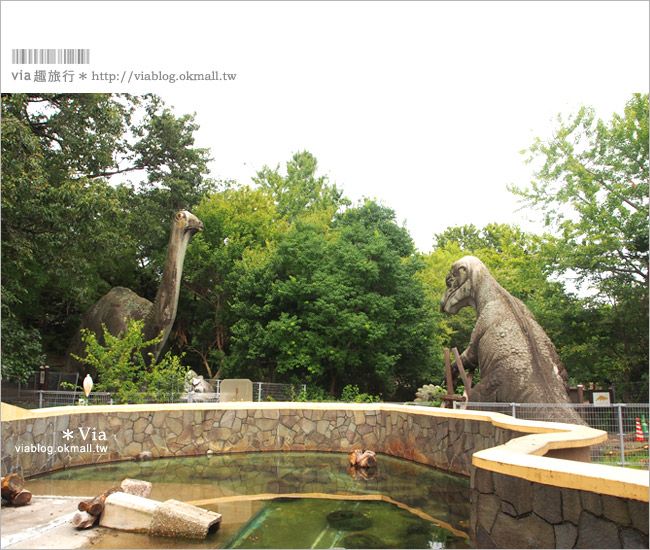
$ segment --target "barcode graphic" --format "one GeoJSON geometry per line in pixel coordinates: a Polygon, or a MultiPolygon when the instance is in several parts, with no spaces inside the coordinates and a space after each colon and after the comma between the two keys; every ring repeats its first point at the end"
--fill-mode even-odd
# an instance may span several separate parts
{"type": "Polygon", "coordinates": [[[12,49],[12,64],[90,64],[90,49],[12,49]]]}

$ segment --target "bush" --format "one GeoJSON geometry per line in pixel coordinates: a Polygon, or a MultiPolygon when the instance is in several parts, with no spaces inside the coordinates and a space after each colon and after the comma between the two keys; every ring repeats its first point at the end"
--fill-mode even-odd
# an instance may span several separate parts
{"type": "Polygon", "coordinates": [[[380,402],[380,396],[375,396],[365,393],[361,393],[357,385],[348,385],[343,388],[341,395],[341,401],[348,402],[354,402],[358,403],[367,402],[380,402]]]}
{"type": "Polygon", "coordinates": [[[126,332],[118,337],[111,335],[103,325],[105,345],[100,344],[95,334],[87,329],[82,332],[82,339],[86,346],[86,357],[73,356],[77,359],[95,368],[98,378],[95,387],[96,391],[110,392],[117,403],[142,403],[146,397],[156,400],[170,399],[184,391],[185,376],[189,368],[181,365],[182,356],[172,356],[169,352],[158,362],[152,361],[148,367],[143,354],[145,349],[160,342],[161,336],[149,341],[143,341],[142,328],[144,321],[129,320],[126,332]]]}

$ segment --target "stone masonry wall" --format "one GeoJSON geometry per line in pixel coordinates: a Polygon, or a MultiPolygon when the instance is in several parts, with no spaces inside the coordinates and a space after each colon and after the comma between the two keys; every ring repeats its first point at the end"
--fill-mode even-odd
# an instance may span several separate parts
{"type": "Polygon", "coordinates": [[[549,486],[475,467],[471,480],[472,492],[470,534],[474,547],[481,548],[648,548],[648,502],[603,495],[594,492],[549,486]]]}
{"type": "Polygon", "coordinates": [[[471,470],[471,455],[475,451],[504,443],[521,433],[496,427],[486,420],[464,419],[395,410],[329,409],[323,410],[297,407],[289,409],[252,407],[223,409],[180,409],[120,412],[82,412],[40,418],[2,422],[2,475],[20,468],[26,477],[74,466],[132,459],[144,451],[150,451],[154,457],[203,455],[210,451],[217,453],[256,451],[293,451],[314,450],[347,452],[353,448],[363,448],[415,461],[467,476],[471,470]]]}
{"type": "Polygon", "coordinates": [[[244,404],[232,406],[205,406],[97,407],[24,419],[2,422],[2,475],[21,469],[26,477],[68,467],[133,459],[141,452],[150,451],[154,458],[254,451],[322,451],[347,452],[354,448],[362,448],[414,461],[470,477],[472,509],[470,532],[473,546],[479,548],[520,548],[535,547],[558,548],[648,548],[648,503],[585,491],[554,487],[475,467],[471,463],[474,452],[503,444],[526,433],[497,426],[486,416],[474,418],[459,413],[421,407],[348,405],[319,407],[293,403],[287,406],[275,404],[244,404]]]}

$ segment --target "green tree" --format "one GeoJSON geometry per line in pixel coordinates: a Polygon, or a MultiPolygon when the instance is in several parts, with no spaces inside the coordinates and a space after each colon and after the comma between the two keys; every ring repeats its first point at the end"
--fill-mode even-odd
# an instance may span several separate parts
{"type": "Polygon", "coordinates": [[[334,211],[340,207],[349,204],[348,200],[343,197],[342,192],[334,185],[329,184],[327,176],[316,177],[318,166],[317,160],[310,152],[304,151],[293,155],[292,159],[286,163],[286,176],[281,176],[279,164],[274,170],[265,165],[252,180],[272,196],[276,203],[279,215],[284,216],[292,220],[310,210],[323,210],[330,209],[334,211]]]}
{"type": "Polygon", "coordinates": [[[168,400],[178,396],[182,393],[188,368],[181,365],[181,358],[168,353],[157,362],[151,362],[148,366],[143,354],[145,349],[160,341],[161,335],[149,341],[144,340],[142,330],[143,321],[130,320],[125,334],[113,337],[104,326],[104,341],[103,345],[92,331],[85,330],[81,338],[86,345],[86,353],[84,357],[75,357],[88,365],[97,372],[98,380],[94,386],[95,391],[110,392],[117,403],[134,403],[143,402],[147,397],[158,400],[168,400]]]}
{"type": "MultiPolygon", "coordinates": [[[[12,310],[3,309],[3,336],[22,333],[31,335],[34,351],[40,349],[38,334],[46,351],[61,354],[78,321],[78,314],[113,286],[127,286],[151,299],[154,295],[171,216],[165,216],[162,207],[155,211],[153,199],[145,201],[146,192],[159,198],[170,210],[181,204],[189,208],[198,202],[207,183],[201,179],[208,158],[205,150],[193,148],[192,134],[197,129],[192,117],[175,118],[157,97],[101,94],[2,94],[2,295],[12,310]],[[109,185],[109,177],[129,173],[136,177],[142,171],[150,175],[147,183],[167,189],[168,193],[126,185],[109,185]],[[164,235],[159,244],[154,235],[164,235]]],[[[33,362],[23,363],[25,372],[33,368],[33,362]]]]}
{"type": "Polygon", "coordinates": [[[624,399],[648,398],[648,211],[649,207],[648,154],[649,145],[648,94],[634,94],[625,107],[623,116],[615,114],[609,124],[596,119],[593,108],[584,107],[565,121],[560,115],[552,138],[543,140],[538,138],[529,150],[529,162],[538,161],[541,166],[535,170],[535,179],[527,189],[512,186],[511,190],[522,198],[523,204],[543,211],[547,225],[555,234],[547,243],[554,270],[559,275],[576,274],[577,282],[596,291],[590,303],[601,325],[598,333],[611,336],[602,340],[603,364],[610,365],[600,372],[601,382],[614,384],[624,399]]]}
{"type": "Polygon", "coordinates": [[[236,372],[254,372],[272,380],[307,380],[335,395],[348,385],[356,385],[364,392],[397,398],[411,398],[420,382],[430,378],[433,323],[423,306],[424,291],[414,275],[420,267],[407,231],[396,226],[392,210],[368,201],[337,216],[332,227],[325,212],[299,219],[279,242],[275,251],[252,257],[233,301],[233,310],[238,319],[232,329],[233,335],[228,367],[236,372]]]}
{"type": "Polygon", "coordinates": [[[273,201],[265,191],[244,186],[232,186],[206,197],[196,210],[196,214],[204,222],[205,230],[195,237],[185,261],[187,276],[187,291],[182,298],[179,316],[179,335],[191,357],[199,360],[194,365],[197,371],[204,370],[209,378],[220,377],[222,364],[227,353],[231,327],[234,319],[229,303],[238,285],[242,270],[240,265],[245,255],[257,251],[263,251],[273,244],[287,229],[286,223],[279,218],[273,201]]]}
{"type": "MultiPolygon", "coordinates": [[[[117,146],[110,145],[118,131],[112,121],[121,111],[104,96],[85,97],[77,107],[71,98],[40,98],[24,95],[2,95],[2,294],[12,311],[3,308],[3,337],[15,332],[5,322],[33,337],[28,346],[38,348],[38,333],[45,335],[43,342],[46,347],[55,345],[67,326],[70,310],[106,288],[103,276],[117,275],[126,262],[132,247],[128,238],[120,238],[119,230],[125,219],[120,206],[120,194],[101,179],[91,179],[87,175],[108,169],[109,164],[105,157],[115,153],[117,146]],[[97,138],[94,128],[106,132],[107,145],[97,138]],[[81,117],[97,117],[95,126],[81,117]],[[85,147],[95,147],[95,154],[85,151],[85,147]],[[38,103],[38,109],[34,110],[33,103],[38,103]]],[[[34,365],[25,363],[28,372],[34,365]]],[[[13,360],[5,354],[4,362],[13,360]]]]}
{"type": "Polygon", "coordinates": [[[218,184],[207,176],[209,172],[207,165],[211,160],[209,149],[195,147],[195,133],[199,128],[195,115],[175,116],[158,96],[147,96],[148,101],[141,109],[144,113],[140,122],[131,129],[137,139],[132,147],[133,165],[135,170],[146,173],[146,179],[130,185],[131,201],[127,208],[136,215],[131,217],[130,231],[139,236],[139,253],[142,266],[153,260],[153,264],[158,270],[164,261],[164,250],[168,237],[168,224],[178,210],[195,208],[206,195],[216,190],[218,184]]]}

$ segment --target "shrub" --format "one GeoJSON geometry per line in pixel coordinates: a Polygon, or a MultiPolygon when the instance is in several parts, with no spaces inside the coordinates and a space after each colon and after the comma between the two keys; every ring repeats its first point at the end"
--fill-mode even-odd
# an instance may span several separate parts
{"type": "Polygon", "coordinates": [[[341,394],[341,401],[348,402],[354,402],[358,403],[367,402],[379,402],[381,397],[375,396],[365,393],[361,393],[357,385],[351,385],[351,384],[344,387],[341,394]]]}
{"type": "Polygon", "coordinates": [[[86,357],[75,356],[75,358],[95,368],[98,378],[95,387],[96,391],[110,392],[114,400],[120,403],[142,403],[147,397],[156,400],[173,397],[183,391],[185,378],[188,368],[181,365],[181,357],[173,356],[168,352],[162,359],[147,366],[143,353],[147,348],[160,342],[161,336],[149,341],[144,341],[142,331],[143,321],[129,320],[126,332],[117,337],[110,334],[103,325],[105,345],[101,344],[94,333],[88,330],[82,331],[82,339],[86,346],[86,357]]]}

